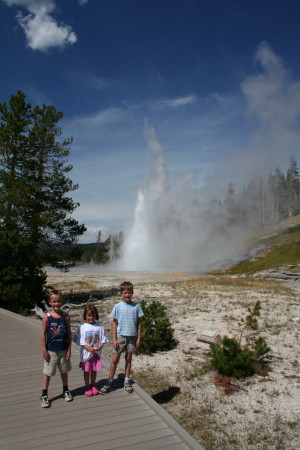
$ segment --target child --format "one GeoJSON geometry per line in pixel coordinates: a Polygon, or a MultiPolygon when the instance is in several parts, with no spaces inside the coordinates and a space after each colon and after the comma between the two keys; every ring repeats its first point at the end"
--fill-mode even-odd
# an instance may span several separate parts
{"type": "Polygon", "coordinates": [[[132,355],[140,345],[141,341],[141,324],[140,319],[144,314],[140,306],[136,303],[132,301],[133,291],[133,285],[129,282],[123,282],[120,286],[122,301],[115,305],[110,316],[113,320],[112,327],[113,347],[114,347],[112,360],[109,375],[108,384],[102,387],[99,394],[105,394],[111,391],[113,380],[120,357],[121,353],[125,353],[125,378],[124,387],[127,393],[132,393],[133,389],[130,382],[130,378],[132,355]]]}
{"type": "Polygon", "coordinates": [[[107,338],[103,326],[98,323],[99,318],[97,308],[93,305],[86,305],[84,311],[83,318],[86,323],[82,325],[81,324],[79,337],[80,351],[80,362],[79,367],[81,367],[84,373],[84,379],[86,388],[85,392],[85,396],[89,397],[100,394],[95,385],[97,371],[101,369],[103,366],[100,358],[102,349],[107,341],[107,338]]]}
{"type": "Polygon", "coordinates": [[[42,320],[41,341],[44,361],[43,380],[41,403],[41,407],[46,408],[50,406],[48,398],[48,389],[51,376],[55,375],[57,366],[59,369],[63,385],[63,394],[66,402],[72,401],[72,396],[68,387],[68,373],[71,369],[70,356],[71,358],[71,346],[72,340],[71,336],[70,319],[68,315],[61,310],[63,303],[61,291],[54,290],[49,296],[48,304],[53,308],[44,316],[42,320]]]}

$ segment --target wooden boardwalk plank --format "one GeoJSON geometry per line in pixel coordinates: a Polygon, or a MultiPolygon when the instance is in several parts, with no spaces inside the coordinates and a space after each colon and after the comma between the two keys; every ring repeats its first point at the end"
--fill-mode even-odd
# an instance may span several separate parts
{"type": "MultiPolygon", "coordinates": [[[[106,450],[113,449],[134,450],[169,449],[175,450],[204,449],[135,383],[133,394],[129,395],[122,389],[116,389],[105,396],[100,395],[90,398],[84,397],[83,375],[79,367],[79,350],[74,344],[72,352],[72,370],[69,375],[69,386],[74,398],[73,402],[65,402],[62,396],[62,386],[59,372],[51,379],[49,390],[50,408],[41,408],[39,398],[41,394],[42,372],[43,362],[40,341],[40,321],[20,316],[4,310],[0,308],[0,349],[1,353],[0,368],[0,448],[4,450],[49,449],[93,449],[106,450]],[[16,349],[16,353],[7,350],[12,347],[16,349]]],[[[98,374],[98,390],[107,380],[107,369],[101,369],[98,374]]]]}

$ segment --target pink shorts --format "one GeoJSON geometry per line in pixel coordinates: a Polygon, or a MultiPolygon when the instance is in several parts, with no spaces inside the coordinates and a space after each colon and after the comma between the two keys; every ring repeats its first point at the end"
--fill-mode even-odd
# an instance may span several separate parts
{"type": "Polygon", "coordinates": [[[97,371],[101,369],[103,367],[102,362],[98,354],[96,353],[93,354],[92,358],[85,362],[80,362],[79,366],[84,372],[97,371]]]}

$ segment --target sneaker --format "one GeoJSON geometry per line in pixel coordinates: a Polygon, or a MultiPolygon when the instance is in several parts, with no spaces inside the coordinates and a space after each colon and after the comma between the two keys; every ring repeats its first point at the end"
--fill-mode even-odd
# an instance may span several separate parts
{"type": "Polygon", "coordinates": [[[133,393],[133,388],[131,384],[127,382],[128,383],[124,383],[124,388],[126,392],[130,394],[133,393]]]}
{"type": "Polygon", "coordinates": [[[98,395],[99,394],[99,390],[94,386],[92,389],[92,394],[94,395],[98,395]]]}
{"type": "Polygon", "coordinates": [[[41,396],[40,401],[41,399],[41,407],[46,408],[48,408],[50,405],[48,398],[48,397],[46,394],[45,396],[41,396]]]}
{"type": "Polygon", "coordinates": [[[100,394],[103,395],[104,395],[108,393],[112,390],[112,383],[109,383],[105,385],[100,389],[100,394]]]}
{"type": "Polygon", "coordinates": [[[65,401],[69,402],[73,400],[73,398],[70,392],[71,391],[65,391],[64,393],[64,397],[65,401]]]}

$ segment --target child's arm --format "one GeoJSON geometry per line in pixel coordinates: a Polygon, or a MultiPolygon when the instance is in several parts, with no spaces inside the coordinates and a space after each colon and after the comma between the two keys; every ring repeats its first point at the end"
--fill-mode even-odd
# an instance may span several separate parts
{"type": "Polygon", "coordinates": [[[47,315],[44,315],[43,319],[42,320],[41,338],[41,342],[43,355],[44,361],[45,359],[48,363],[50,360],[50,355],[48,351],[47,350],[46,344],[47,342],[46,336],[47,320],[47,315]]]}
{"type": "Polygon", "coordinates": [[[72,339],[72,335],[70,323],[70,317],[67,313],[66,317],[67,335],[66,339],[67,347],[66,358],[67,360],[70,359],[71,355],[71,349],[72,339]]]}
{"type": "Polygon", "coordinates": [[[97,349],[92,347],[88,345],[82,345],[80,346],[92,353],[94,353],[97,349]]]}
{"type": "Polygon", "coordinates": [[[137,333],[138,333],[137,335],[136,348],[139,348],[141,343],[141,328],[142,330],[141,321],[139,317],[137,320],[137,333]]]}
{"type": "Polygon", "coordinates": [[[104,327],[101,325],[100,324],[99,333],[99,341],[101,341],[95,349],[96,350],[98,351],[101,350],[108,341],[108,340],[105,333],[104,327]]]}
{"type": "Polygon", "coordinates": [[[112,328],[112,335],[113,343],[113,347],[117,350],[119,346],[117,339],[117,327],[118,323],[117,319],[113,319],[112,328]]]}

